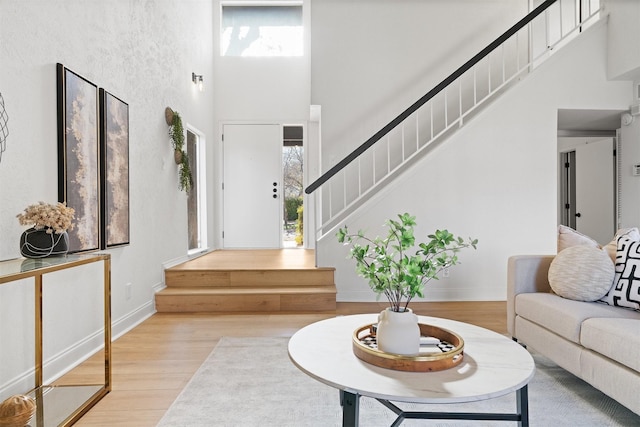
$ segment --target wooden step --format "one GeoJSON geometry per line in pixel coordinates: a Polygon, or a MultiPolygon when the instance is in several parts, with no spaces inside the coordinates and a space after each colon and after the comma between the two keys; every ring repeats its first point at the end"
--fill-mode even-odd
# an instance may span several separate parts
{"type": "Polygon", "coordinates": [[[161,312],[300,312],[334,312],[336,308],[336,288],[334,284],[330,286],[278,287],[258,287],[252,288],[246,287],[238,288],[218,287],[214,288],[194,287],[168,287],[156,293],[156,311],[161,312]]]}
{"type": "Polygon", "coordinates": [[[309,286],[330,285],[334,284],[334,268],[319,268],[318,269],[254,270],[229,270],[199,269],[169,269],[165,271],[165,282],[167,287],[228,287],[281,286],[309,286]]]}
{"type": "Polygon", "coordinates": [[[336,312],[336,287],[334,281],[334,268],[315,268],[315,254],[313,250],[285,249],[283,250],[225,250],[215,251],[171,268],[165,270],[165,283],[167,287],[156,294],[156,311],[162,312],[336,312]]]}

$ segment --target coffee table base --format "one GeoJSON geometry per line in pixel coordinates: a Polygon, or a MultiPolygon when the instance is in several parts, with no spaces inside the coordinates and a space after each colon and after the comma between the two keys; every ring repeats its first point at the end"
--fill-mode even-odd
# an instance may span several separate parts
{"type": "MultiPolygon", "coordinates": [[[[395,420],[390,427],[397,427],[406,419],[432,419],[455,420],[509,421],[515,421],[519,427],[529,427],[528,400],[528,386],[526,385],[516,391],[516,413],[490,413],[436,412],[408,412],[399,408],[388,400],[375,399],[399,416],[395,420]]],[[[343,408],[343,427],[358,427],[359,423],[359,401],[360,395],[340,390],[340,401],[343,408]]]]}

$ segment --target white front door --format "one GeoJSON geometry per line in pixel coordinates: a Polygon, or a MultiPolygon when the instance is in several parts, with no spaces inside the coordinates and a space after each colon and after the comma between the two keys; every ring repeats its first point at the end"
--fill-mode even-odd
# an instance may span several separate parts
{"type": "Polygon", "coordinates": [[[224,173],[223,202],[224,227],[223,242],[224,248],[267,248],[272,249],[281,247],[282,202],[281,197],[282,163],[282,138],[280,125],[234,125],[223,126],[224,173]]]}

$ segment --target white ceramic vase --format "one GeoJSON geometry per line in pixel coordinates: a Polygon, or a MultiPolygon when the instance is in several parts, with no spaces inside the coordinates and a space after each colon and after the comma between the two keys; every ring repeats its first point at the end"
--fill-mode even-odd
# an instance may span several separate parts
{"type": "Polygon", "coordinates": [[[378,317],[378,323],[376,337],[378,349],[386,353],[402,355],[414,355],[419,353],[420,339],[420,330],[418,324],[418,318],[409,308],[402,312],[396,312],[391,310],[391,308],[387,308],[380,313],[378,317]]]}

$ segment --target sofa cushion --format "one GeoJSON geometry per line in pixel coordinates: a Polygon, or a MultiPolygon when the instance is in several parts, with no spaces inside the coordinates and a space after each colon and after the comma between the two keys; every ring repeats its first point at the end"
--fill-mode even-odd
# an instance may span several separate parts
{"type": "Polygon", "coordinates": [[[601,300],[608,304],[614,306],[630,308],[636,310],[640,310],[640,242],[633,240],[626,236],[623,236],[618,239],[618,248],[616,258],[614,283],[610,290],[601,300]]]}
{"type": "Polygon", "coordinates": [[[610,306],[599,302],[585,302],[566,299],[551,293],[525,293],[515,296],[515,311],[517,315],[527,319],[575,343],[580,343],[580,331],[582,322],[587,319],[596,317],[627,318],[638,313],[633,311],[610,306]]]}
{"type": "Polygon", "coordinates": [[[571,228],[564,225],[558,225],[557,251],[558,253],[567,248],[579,245],[584,245],[598,248],[601,246],[595,240],[571,228]]]}
{"type": "Polygon", "coordinates": [[[551,263],[548,273],[549,284],[555,293],[565,298],[581,301],[596,301],[606,295],[613,283],[615,273],[614,266],[608,254],[603,250],[591,246],[580,245],[563,249],[554,259],[551,263]]]}
{"type": "Polygon", "coordinates": [[[593,318],[585,320],[582,326],[581,335],[581,342],[584,347],[599,353],[612,359],[636,371],[640,372],[640,322],[640,313],[629,310],[619,310],[626,313],[629,318],[593,318]]]}

